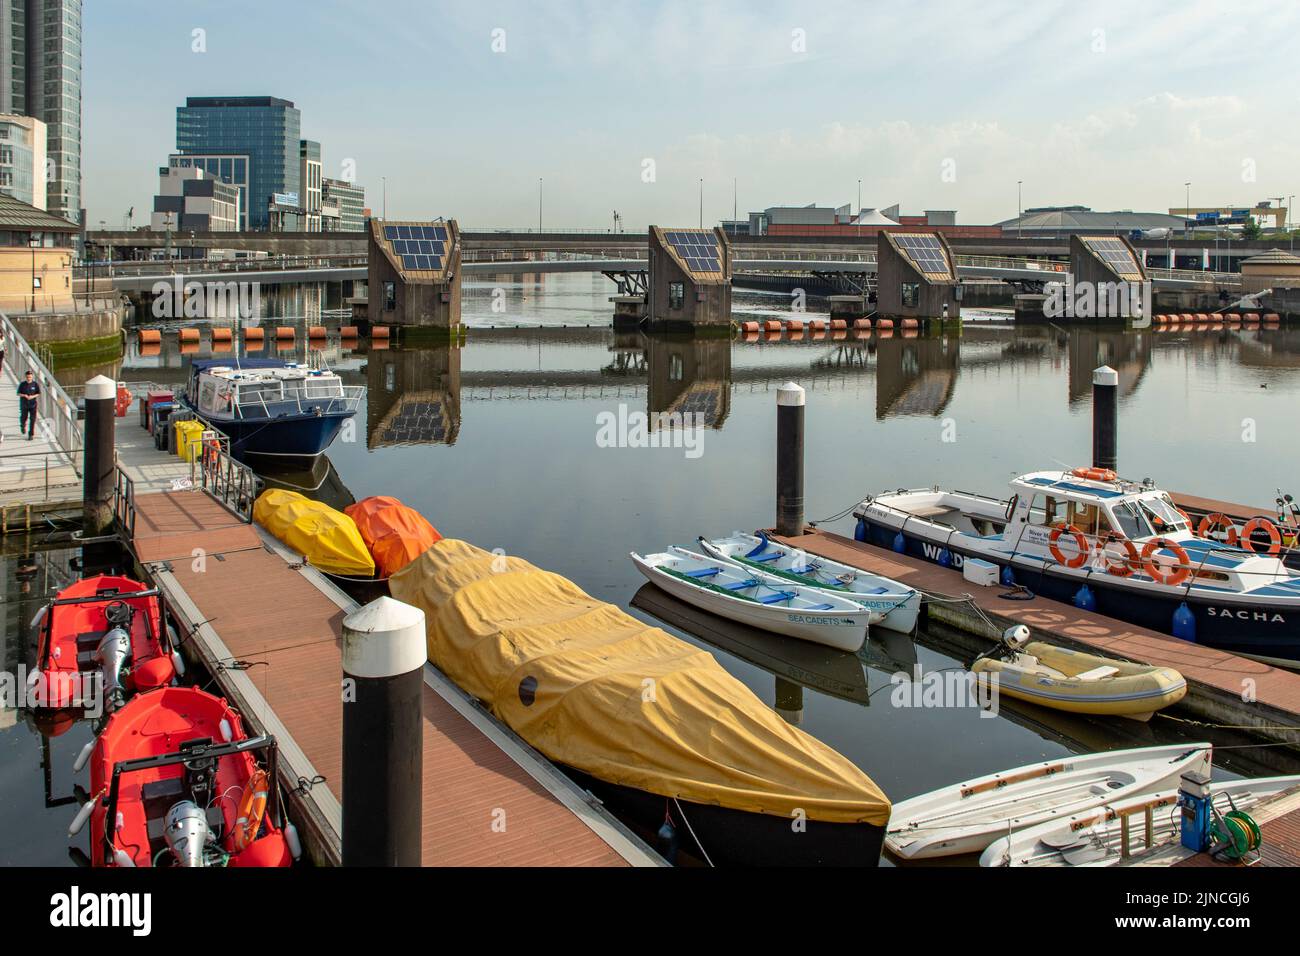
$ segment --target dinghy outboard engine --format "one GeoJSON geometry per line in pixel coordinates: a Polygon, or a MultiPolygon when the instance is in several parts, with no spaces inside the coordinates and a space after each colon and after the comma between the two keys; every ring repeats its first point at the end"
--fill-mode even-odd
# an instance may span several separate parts
{"type": "Polygon", "coordinates": [[[123,602],[114,602],[105,608],[105,616],[111,627],[100,640],[95,652],[95,660],[101,669],[106,697],[105,710],[111,712],[123,704],[126,695],[122,680],[128,667],[131,651],[131,641],[129,630],[132,615],[131,608],[123,602]]]}
{"type": "Polygon", "coordinates": [[[1006,629],[997,644],[977,657],[976,661],[986,658],[1009,662],[1014,660],[1030,639],[1031,635],[1030,629],[1024,625],[1015,625],[1006,629]]]}
{"type": "Polygon", "coordinates": [[[201,867],[205,866],[204,853],[210,832],[205,813],[192,800],[180,800],[167,811],[164,821],[164,839],[178,867],[201,867]]]}

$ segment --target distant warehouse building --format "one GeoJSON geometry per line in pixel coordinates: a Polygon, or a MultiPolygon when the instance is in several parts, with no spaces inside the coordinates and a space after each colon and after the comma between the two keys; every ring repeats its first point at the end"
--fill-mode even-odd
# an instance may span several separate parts
{"type": "Polygon", "coordinates": [[[1187,224],[1183,217],[1160,213],[1138,212],[1127,210],[1098,212],[1081,205],[1040,207],[1027,209],[1018,217],[998,222],[995,227],[1005,236],[1061,237],[1073,235],[1097,235],[1126,236],[1136,231],[1142,232],[1165,229],[1181,231],[1187,224]]]}
{"type": "MultiPolygon", "coordinates": [[[[855,216],[850,205],[833,208],[813,205],[798,207],[770,207],[760,212],[750,212],[748,235],[797,236],[803,237],[832,236],[871,238],[882,232],[912,231],[919,227],[951,237],[970,238],[995,238],[1003,236],[1002,230],[994,226],[957,225],[955,210],[928,210],[922,215],[901,215],[896,204],[883,209],[861,208],[855,216]]],[[[728,234],[737,235],[740,231],[732,228],[728,234]]]]}
{"type": "Polygon", "coordinates": [[[364,232],[368,216],[365,207],[365,191],[363,186],[343,180],[324,178],[322,182],[321,214],[323,231],[364,232]]]}
{"type": "Polygon", "coordinates": [[[170,166],[161,167],[159,194],[155,196],[151,219],[151,229],[156,231],[193,232],[214,232],[239,231],[241,221],[240,190],[235,186],[218,178],[195,166],[187,167],[170,166]]]}

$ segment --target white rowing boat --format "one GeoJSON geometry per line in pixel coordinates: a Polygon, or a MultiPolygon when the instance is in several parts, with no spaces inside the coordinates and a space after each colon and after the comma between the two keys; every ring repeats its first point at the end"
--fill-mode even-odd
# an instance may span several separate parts
{"type": "Polygon", "coordinates": [[[909,634],[915,629],[921,604],[921,592],[892,579],[773,541],[762,534],[753,535],[736,532],[727,537],[699,540],[701,549],[713,556],[821,589],[844,592],[872,612],[870,624],[909,634]]]}
{"type": "Polygon", "coordinates": [[[640,571],[653,584],[695,606],[740,623],[846,651],[857,651],[865,642],[870,612],[848,596],[799,584],[788,579],[674,546],[665,552],[643,556],[632,552],[630,556],[640,571]]]}
{"type": "MultiPolygon", "coordinates": [[[[1177,789],[1167,789],[1159,792],[1107,803],[1091,810],[1022,830],[992,842],[980,857],[980,866],[1110,866],[1122,860],[1122,817],[1129,816],[1131,851],[1138,852],[1146,848],[1146,814],[1150,809],[1152,818],[1152,846],[1156,847],[1177,841],[1180,831],[1177,789]]],[[[1225,814],[1234,809],[1246,811],[1264,800],[1300,786],[1300,776],[1275,777],[1212,783],[1210,789],[1215,809],[1225,814]]]]}
{"type": "Polygon", "coordinates": [[[895,804],[885,842],[891,853],[908,860],[980,852],[996,839],[1019,830],[1062,819],[1106,803],[1165,789],[1187,771],[1199,770],[1209,776],[1211,749],[1207,742],[1070,756],[1020,767],[940,789],[895,804]]]}

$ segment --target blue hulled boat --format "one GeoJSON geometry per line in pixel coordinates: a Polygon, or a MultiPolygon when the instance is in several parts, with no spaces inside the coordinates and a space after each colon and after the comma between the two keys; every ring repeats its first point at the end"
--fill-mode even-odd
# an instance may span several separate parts
{"type": "Polygon", "coordinates": [[[960,571],[966,559],[981,559],[997,566],[1004,584],[1017,583],[1035,593],[1194,642],[1293,668],[1300,668],[1300,573],[1286,566],[1275,535],[1267,545],[1245,534],[1238,545],[1199,536],[1168,495],[1150,483],[1127,481],[1104,469],[1083,468],[1026,474],[1011,481],[1012,498],[1001,500],[961,491],[901,490],[869,497],[855,512],[858,539],[960,571]]]}
{"type": "Polygon", "coordinates": [[[334,371],[273,359],[244,359],[233,365],[227,360],[193,360],[187,387],[179,402],[229,438],[231,455],[241,460],[248,456],[314,457],[323,453],[337,436],[346,421],[354,416],[366,391],[363,386],[346,386],[334,371]]]}

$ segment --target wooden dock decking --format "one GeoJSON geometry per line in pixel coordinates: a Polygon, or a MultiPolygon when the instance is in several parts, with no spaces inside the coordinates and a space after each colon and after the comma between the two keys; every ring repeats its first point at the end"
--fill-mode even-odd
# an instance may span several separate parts
{"type": "MultiPolygon", "coordinates": [[[[170,608],[194,633],[188,640],[228,695],[253,722],[280,739],[282,772],[289,791],[296,780],[317,781],[309,790],[288,795],[319,863],[336,864],[341,860],[342,670],[339,645],[343,618],[357,605],[298,556],[230,512],[203,491],[140,494],[136,499],[134,550],[167,596],[170,608]]],[[[431,665],[425,665],[423,768],[424,805],[422,862],[426,865],[664,865],[662,860],[604,810],[597,801],[481,709],[431,665]]]]}
{"type": "Polygon", "coordinates": [[[773,539],[818,555],[895,579],[939,599],[926,605],[929,617],[996,640],[1006,627],[1024,623],[1040,638],[1134,661],[1177,668],[1188,679],[1189,693],[1180,706],[1204,719],[1251,729],[1258,734],[1300,746],[1300,674],[1133,625],[1038,595],[1028,602],[999,600],[1003,587],[982,588],[966,582],[959,572],[836,534],[814,529],[802,536],[773,539]],[[973,613],[961,599],[966,596],[993,624],[992,628],[982,623],[972,624],[973,613]]]}
{"type": "MultiPolygon", "coordinates": [[[[1293,790],[1256,805],[1247,812],[1260,826],[1261,844],[1256,865],[1267,867],[1300,867],[1300,792],[1293,790]]],[[[1120,861],[1117,865],[1127,867],[1242,867],[1245,863],[1223,859],[1217,859],[1206,853],[1194,853],[1176,841],[1151,850],[1135,850],[1130,859],[1120,861]]]]}

